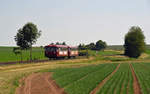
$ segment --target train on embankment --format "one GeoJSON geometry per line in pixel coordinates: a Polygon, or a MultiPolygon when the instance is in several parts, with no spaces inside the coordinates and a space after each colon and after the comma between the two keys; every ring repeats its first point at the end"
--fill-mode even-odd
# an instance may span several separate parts
{"type": "Polygon", "coordinates": [[[45,56],[49,58],[49,59],[54,58],[56,59],[61,58],[67,58],[65,57],[70,58],[74,58],[78,56],[79,55],[78,48],[76,47],[64,45],[48,45],[44,47],[45,49],[45,56]]]}

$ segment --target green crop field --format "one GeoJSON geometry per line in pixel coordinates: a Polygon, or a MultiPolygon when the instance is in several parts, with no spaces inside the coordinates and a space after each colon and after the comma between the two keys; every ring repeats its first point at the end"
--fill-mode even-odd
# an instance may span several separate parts
{"type": "Polygon", "coordinates": [[[90,91],[94,89],[99,83],[101,81],[106,77],[116,68],[117,64],[100,64],[102,65],[98,65],[83,67],[79,68],[65,69],[61,69],[54,71],[53,77],[59,85],[63,88],[70,94],[86,94],[90,93],[90,91]]]}
{"type": "Polygon", "coordinates": [[[133,79],[132,74],[130,69],[129,64],[121,64],[118,70],[110,79],[111,80],[108,80],[105,84],[100,90],[97,94],[133,94],[133,84],[132,86],[133,82],[133,79]]]}
{"type": "MultiPolygon", "coordinates": [[[[59,68],[49,71],[52,72],[53,72],[53,78],[61,88],[64,88],[67,93],[70,94],[90,94],[91,91],[98,86],[99,82],[100,83],[114,71],[118,65],[118,63],[112,63],[108,64],[108,63],[106,64],[92,65],[84,67],[74,68],[59,68]]],[[[108,79],[104,85],[100,88],[99,89],[96,94],[135,94],[134,92],[133,81],[133,77],[129,63],[121,63],[119,69],[108,79]]],[[[149,94],[150,90],[150,63],[142,63],[144,64],[138,63],[132,63],[133,66],[138,79],[142,94],[149,94]]]]}
{"type": "Polygon", "coordinates": [[[133,66],[135,70],[135,72],[139,80],[140,86],[141,86],[142,94],[149,94],[150,92],[150,63],[146,63],[138,64],[134,63],[133,66]]]}
{"type": "MultiPolygon", "coordinates": [[[[73,68],[56,69],[52,71],[53,72],[53,77],[56,81],[59,86],[65,89],[65,91],[69,94],[90,94],[90,93],[96,86],[116,69],[116,66],[119,64],[101,64],[99,65],[94,65],[85,67],[73,68]]],[[[96,94],[135,94],[134,92],[133,81],[133,77],[129,63],[122,63],[119,68],[109,80],[107,80],[105,84],[98,90],[96,94]]],[[[142,94],[149,94],[150,90],[150,63],[142,63],[144,64],[138,63],[132,63],[133,66],[138,79],[142,94]]]]}
{"type": "MultiPolygon", "coordinates": [[[[42,72],[40,73],[47,72],[51,72],[53,73],[52,77],[61,88],[64,88],[65,92],[67,92],[67,94],[89,94],[93,90],[105,79],[115,70],[114,74],[108,79],[106,81],[100,88],[99,87],[96,94],[134,94],[133,77],[130,66],[129,67],[130,63],[119,63],[112,62],[108,63],[103,62],[98,62],[93,59],[90,63],[88,59],[83,60],[81,59],[80,61],[75,59],[74,62],[66,60],[67,61],[58,61],[51,63],[28,64],[24,64],[20,65],[21,64],[0,67],[0,94],[14,94],[15,90],[15,88],[19,86],[19,79],[32,73],[33,72],[42,72]],[[120,64],[120,66],[117,71],[116,68],[120,64]]],[[[142,94],[149,94],[150,82],[150,63],[132,63],[132,65],[134,69],[138,79],[142,94]]]]}
{"type": "MultiPolygon", "coordinates": [[[[20,61],[20,55],[15,55],[13,52],[13,47],[0,47],[0,62],[7,62],[16,61],[20,61]]],[[[33,60],[46,59],[46,57],[44,55],[44,49],[39,47],[33,47],[33,57],[32,55],[33,60]]],[[[30,56],[29,58],[30,54],[29,56],[30,53],[29,50],[24,50],[23,53],[23,60],[25,61],[29,60],[30,56]]]]}

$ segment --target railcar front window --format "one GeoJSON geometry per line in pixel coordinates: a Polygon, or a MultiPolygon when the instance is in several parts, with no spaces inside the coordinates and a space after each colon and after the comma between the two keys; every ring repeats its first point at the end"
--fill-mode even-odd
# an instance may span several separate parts
{"type": "Polygon", "coordinates": [[[52,52],[56,52],[57,50],[57,48],[55,47],[48,47],[44,49],[47,51],[52,52]]]}

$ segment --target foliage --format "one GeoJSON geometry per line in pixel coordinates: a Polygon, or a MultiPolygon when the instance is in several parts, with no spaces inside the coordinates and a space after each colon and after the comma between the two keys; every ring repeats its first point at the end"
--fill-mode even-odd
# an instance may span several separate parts
{"type": "Polygon", "coordinates": [[[90,49],[91,50],[96,50],[95,42],[94,44],[93,42],[91,43],[87,45],[86,44],[86,48],[90,49]]]}
{"type": "Polygon", "coordinates": [[[59,42],[55,42],[57,43],[51,43],[51,45],[55,45],[53,44],[58,45],[67,45],[66,42],[61,42],[63,43],[59,42]]]}
{"type": "Polygon", "coordinates": [[[22,30],[20,29],[19,29],[15,37],[15,39],[17,46],[21,47],[19,48],[23,50],[24,49],[28,49],[29,47],[28,43],[26,43],[28,42],[24,40],[24,35],[22,30]]]}
{"type": "Polygon", "coordinates": [[[21,54],[20,48],[19,47],[15,47],[14,46],[13,51],[16,55],[21,54]]]}
{"type": "Polygon", "coordinates": [[[104,50],[107,46],[106,42],[105,42],[101,40],[100,40],[96,42],[96,44],[92,42],[92,43],[86,45],[84,44],[79,44],[78,48],[80,49],[78,50],[87,50],[85,49],[94,50],[104,50]]]}
{"type": "Polygon", "coordinates": [[[145,37],[140,27],[137,27],[133,26],[125,36],[125,42],[124,46],[125,50],[125,55],[130,57],[137,58],[145,51],[145,42],[144,41],[145,37]]]}
{"type": "Polygon", "coordinates": [[[38,31],[37,26],[34,24],[30,22],[26,24],[22,27],[24,28],[20,28],[17,33],[15,37],[15,41],[16,41],[18,46],[23,50],[23,49],[27,49],[30,48],[30,60],[32,60],[32,45],[36,43],[38,37],[39,38],[41,34],[41,31],[38,31]]]}
{"type": "Polygon", "coordinates": [[[104,50],[106,47],[107,46],[106,42],[105,42],[101,40],[99,40],[98,42],[97,40],[95,47],[96,45],[96,50],[104,50]]]}
{"type": "Polygon", "coordinates": [[[21,60],[22,63],[22,49],[21,51],[20,47],[14,47],[13,49],[13,53],[17,54],[16,55],[20,54],[21,60]]]}
{"type": "Polygon", "coordinates": [[[88,47],[84,44],[79,44],[78,49],[81,50],[86,50],[87,48],[88,47]]]}

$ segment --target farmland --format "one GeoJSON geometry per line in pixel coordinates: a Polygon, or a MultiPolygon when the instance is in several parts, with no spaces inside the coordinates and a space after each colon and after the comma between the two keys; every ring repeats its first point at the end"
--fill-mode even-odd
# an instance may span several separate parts
{"type": "Polygon", "coordinates": [[[106,83],[100,90],[98,93],[99,94],[118,94],[122,93],[123,94],[128,94],[126,93],[130,94],[133,94],[133,87],[132,82],[133,84],[133,79],[132,74],[130,69],[129,64],[121,64],[119,69],[118,70],[106,83]]]}
{"type": "Polygon", "coordinates": [[[63,70],[60,70],[56,72],[54,72],[54,79],[56,79],[56,81],[60,86],[61,87],[65,89],[69,94],[86,94],[90,93],[90,91],[94,89],[96,85],[106,77],[116,68],[117,64],[104,64],[96,66],[91,66],[79,68],[74,69],[70,72],[69,70],[65,70],[65,73],[63,70]],[[61,74],[62,76],[62,71],[64,72],[63,75],[62,77],[61,74]],[[60,79],[60,75],[61,77],[60,79]],[[107,69],[109,70],[106,70],[107,69]]]}
{"type": "Polygon", "coordinates": [[[150,94],[150,0],[29,0],[31,1],[23,0],[1,0],[0,5],[1,14],[0,15],[0,57],[0,94],[150,94]]]}
{"type": "MultiPolygon", "coordinates": [[[[16,61],[20,61],[20,55],[15,55],[13,52],[13,47],[0,47],[0,62],[9,62],[16,61]]],[[[33,60],[42,59],[46,59],[46,57],[44,55],[44,49],[39,47],[34,47],[33,50],[33,60]]],[[[23,60],[25,61],[29,60],[29,53],[30,55],[29,50],[24,50],[23,53],[23,60]]]]}
{"type": "MultiPolygon", "coordinates": [[[[97,55],[102,56],[98,59],[104,60],[119,61],[132,60],[129,58],[124,58],[126,57],[120,58],[116,57],[121,54],[123,54],[122,51],[118,50],[120,51],[117,51],[113,49],[116,48],[120,49],[121,47],[122,46],[117,46],[117,45],[115,46],[108,46],[108,48],[106,48],[106,51],[101,51],[96,54],[96,52],[94,51],[89,51],[91,50],[88,51],[90,56],[94,56],[95,57],[97,55]],[[110,57],[113,56],[115,57],[110,57]]],[[[11,62],[20,61],[21,59],[19,54],[17,55],[13,53],[13,47],[2,47],[1,45],[0,50],[0,62],[11,62]]],[[[32,55],[33,60],[42,60],[49,59],[44,56],[44,48],[42,47],[33,47],[33,57],[32,55]]],[[[23,61],[28,61],[30,58],[30,54],[29,50],[23,50],[23,61]]],[[[150,54],[150,51],[148,50],[146,50],[146,54],[150,54]]],[[[149,46],[146,47],[149,48],[149,46]]]]}
{"type": "MultiPolygon", "coordinates": [[[[61,88],[64,88],[65,92],[67,92],[67,94],[114,94],[137,94],[135,93],[134,92],[134,87],[133,83],[134,83],[133,77],[130,65],[129,63],[108,63],[96,62],[98,63],[92,62],[87,62],[88,60],[86,59],[84,60],[78,61],[74,61],[74,63],[71,63],[71,61],[63,61],[63,64],[59,61],[51,63],[28,64],[18,65],[14,65],[1,67],[1,69],[0,76],[1,74],[0,83],[1,81],[0,88],[0,94],[14,94],[16,86],[17,88],[19,84],[19,79],[30,74],[35,73],[43,73],[48,72],[53,73],[52,77],[61,88]],[[90,93],[96,88],[96,93],[90,93]],[[8,79],[3,79],[6,78],[8,79]]],[[[138,63],[133,63],[132,65],[134,69],[138,79],[142,94],[148,94],[149,90],[149,82],[150,80],[148,75],[149,73],[148,69],[149,71],[150,64],[148,63],[142,63],[144,64],[138,63]],[[142,70],[141,67],[145,67],[142,70]]]]}
{"type": "Polygon", "coordinates": [[[135,70],[137,77],[139,80],[140,86],[141,84],[141,89],[143,94],[148,94],[150,91],[150,70],[149,72],[150,68],[150,64],[149,63],[147,64],[148,63],[138,64],[134,63],[133,66],[135,70]]]}
{"type": "MultiPolygon", "coordinates": [[[[90,56],[87,58],[76,59],[64,60],[50,61],[43,63],[37,63],[21,64],[0,66],[0,94],[15,94],[16,90],[17,87],[24,82],[20,82],[19,80],[30,75],[34,74],[38,77],[37,75],[52,73],[51,78],[55,81],[57,85],[61,88],[68,94],[149,94],[150,90],[150,83],[149,74],[150,76],[149,68],[150,70],[149,50],[147,50],[145,54],[149,57],[144,58],[134,59],[126,57],[121,55],[123,51],[108,50],[97,52],[93,51],[89,51],[90,56]],[[139,88],[139,92],[135,91],[136,86],[140,87],[139,88]],[[42,73],[40,74],[35,74],[37,73],[42,73]],[[135,80],[136,77],[136,82],[135,80]]],[[[41,60],[46,58],[43,55],[42,48],[34,48],[33,52],[34,56],[39,56],[41,60]],[[41,54],[38,53],[38,51],[41,51],[41,54]],[[36,53],[37,50],[37,55],[36,53]]],[[[13,59],[17,57],[18,57],[18,60],[20,60],[19,56],[12,55],[12,58],[11,56],[7,59],[2,58],[2,54],[0,59],[4,61],[9,60],[17,60],[17,59],[13,59]]],[[[6,50],[12,54],[12,48],[7,47],[9,48],[2,48],[4,49],[0,51],[6,51],[6,50]]],[[[24,60],[27,60],[29,55],[29,51],[24,51],[25,56],[24,60]]],[[[3,54],[7,57],[8,54],[3,54]]],[[[35,81],[32,79],[34,83],[36,80],[35,78],[35,81]]]]}

